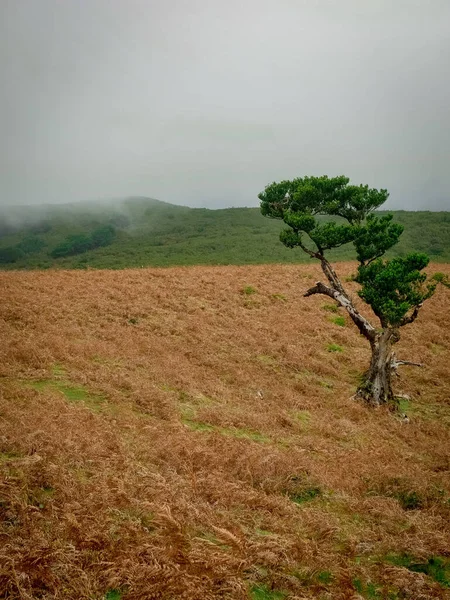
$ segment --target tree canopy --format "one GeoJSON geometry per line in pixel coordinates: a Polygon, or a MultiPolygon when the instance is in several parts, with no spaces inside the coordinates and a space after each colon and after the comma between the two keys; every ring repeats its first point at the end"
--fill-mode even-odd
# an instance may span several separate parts
{"type": "Polygon", "coordinates": [[[289,248],[299,247],[309,255],[320,260],[324,259],[327,251],[352,242],[359,265],[356,280],[361,284],[360,297],[371,306],[383,326],[397,326],[405,324],[408,312],[417,307],[432,295],[437,282],[425,284],[426,276],[421,271],[428,265],[429,259],[425,254],[416,253],[390,260],[382,260],[382,256],[397,243],[404,229],[402,225],[393,222],[392,215],[377,216],[374,212],[388,199],[389,194],[386,189],[377,190],[365,185],[351,185],[348,177],[340,176],[332,178],[322,177],[305,177],[268,185],[258,197],[261,201],[261,212],[266,216],[283,220],[289,227],[280,233],[281,242],[289,248]],[[320,216],[327,216],[335,218],[324,223],[320,216]]]}
{"type": "Polygon", "coordinates": [[[417,317],[424,301],[432,296],[438,282],[447,283],[443,275],[428,279],[423,270],[430,261],[426,254],[416,252],[389,260],[384,258],[385,253],[397,243],[404,229],[402,225],[394,222],[391,214],[381,216],[374,213],[389,197],[386,189],[377,190],[365,185],[352,185],[347,177],[310,176],[269,184],[259,196],[262,215],[283,220],[288,227],[281,232],[280,239],[284,245],[290,248],[299,247],[311,257],[319,260],[329,284],[317,283],[303,295],[323,294],[335,299],[348,313],[360,332],[370,343],[372,351],[372,362],[363,382],[358,391],[360,396],[378,405],[393,398],[390,376],[391,371],[399,364],[415,364],[408,361],[397,361],[390,347],[400,339],[398,328],[414,321],[417,317]],[[360,284],[359,295],[371,308],[380,321],[381,329],[373,326],[358,310],[327,258],[327,251],[350,243],[354,245],[358,266],[355,281],[360,284]]]}

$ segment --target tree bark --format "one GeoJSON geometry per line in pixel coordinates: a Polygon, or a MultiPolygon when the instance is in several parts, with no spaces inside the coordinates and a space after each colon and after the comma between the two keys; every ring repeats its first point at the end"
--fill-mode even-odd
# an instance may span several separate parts
{"type": "Polygon", "coordinates": [[[371,405],[378,406],[389,403],[394,402],[394,395],[392,390],[391,381],[393,366],[395,361],[392,350],[393,344],[397,342],[399,338],[398,333],[390,328],[386,328],[382,333],[378,334],[375,341],[371,343],[372,355],[370,366],[364,376],[364,380],[357,390],[356,396],[362,398],[371,405]]]}
{"type": "MultiPolygon", "coordinates": [[[[403,360],[397,360],[392,350],[392,346],[399,341],[400,336],[397,328],[385,327],[379,332],[356,308],[330,264],[321,254],[309,251],[311,255],[321,260],[322,269],[328,280],[330,285],[318,282],[304,293],[305,297],[317,294],[325,295],[335,300],[341,307],[345,309],[361,334],[369,341],[372,352],[370,367],[364,375],[363,380],[356,393],[356,397],[362,399],[370,405],[377,406],[389,403],[395,404],[395,396],[392,390],[391,380],[393,372],[398,376],[397,370],[399,365],[407,365],[422,366],[421,364],[403,360]]],[[[403,319],[400,325],[412,322],[416,317],[422,305],[418,305],[407,319],[403,319]]]]}

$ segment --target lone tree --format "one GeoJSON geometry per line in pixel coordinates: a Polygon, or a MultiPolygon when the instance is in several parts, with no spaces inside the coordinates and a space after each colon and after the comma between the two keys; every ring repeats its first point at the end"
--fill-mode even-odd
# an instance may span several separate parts
{"type": "Polygon", "coordinates": [[[386,251],[398,243],[404,226],[393,222],[393,215],[379,216],[373,213],[389,198],[387,190],[375,190],[363,185],[350,185],[347,177],[341,176],[333,178],[323,177],[306,177],[270,184],[258,196],[261,201],[261,211],[263,215],[282,220],[289,226],[280,233],[280,240],[289,248],[299,247],[311,257],[319,260],[328,284],[317,282],[303,295],[323,294],[330,297],[346,310],[360,332],[370,343],[372,354],[370,365],[357,392],[357,396],[374,405],[380,405],[395,400],[391,385],[391,374],[402,364],[418,364],[396,359],[392,346],[400,340],[399,328],[415,321],[425,300],[432,296],[438,282],[449,285],[443,275],[439,274],[428,280],[422,270],[428,265],[429,257],[421,253],[412,253],[404,257],[386,260],[382,258],[386,251]],[[327,251],[353,242],[359,264],[355,279],[361,286],[358,295],[370,306],[380,322],[381,327],[376,327],[360,314],[326,256],[327,251]],[[335,217],[331,221],[318,220],[317,215],[335,217]]]}

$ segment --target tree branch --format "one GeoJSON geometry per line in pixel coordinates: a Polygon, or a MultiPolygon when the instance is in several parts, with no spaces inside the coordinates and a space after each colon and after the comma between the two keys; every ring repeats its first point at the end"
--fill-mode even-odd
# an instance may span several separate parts
{"type": "Polygon", "coordinates": [[[419,313],[419,312],[423,305],[423,303],[421,303],[414,307],[414,308],[413,312],[408,316],[406,316],[401,320],[400,325],[401,326],[411,323],[416,319],[419,313]]]}
{"type": "Polygon", "coordinates": [[[304,297],[316,294],[321,294],[329,296],[338,302],[342,307],[346,309],[349,315],[358,328],[361,334],[372,343],[375,341],[377,335],[374,327],[359,313],[345,293],[327,286],[320,282],[316,282],[315,286],[311,288],[304,293],[304,297]]]}
{"type": "Polygon", "coordinates": [[[321,258],[319,254],[318,253],[313,251],[308,248],[300,241],[299,240],[299,245],[305,253],[307,253],[310,257],[319,259],[321,258]]]}
{"type": "Polygon", "coordinates": [[[350,301],[349,297],[337,275],[333,268],[326,258],[322,254],[320,257],[322,270],[327,278],[332,288],[337,291],[350,301]]]}
{"type": "Polygon", "coordinates": [[[406,360],[401,360],[397,359],[395,354],[393,351],[391,361],[391,368],[395,371],[397,371],[398,367],[404,365],[423,367],[423,364],[406,360]]]}

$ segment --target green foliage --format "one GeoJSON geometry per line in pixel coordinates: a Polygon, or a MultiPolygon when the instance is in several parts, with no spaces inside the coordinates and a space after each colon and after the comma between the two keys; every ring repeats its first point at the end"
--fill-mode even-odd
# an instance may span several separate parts
{"type": "Polygon", "coordinates": [[[330,312],[337,313],[339,310],[339,306],[335,304],[331,305],[330,304],[326,304],[322,306],[323,309],[328,311],[330,312]]]}
{"type": "Polygon", "coordinates": [[[23,238],[15,247],[20,250],[23,254],[34,254],[40,252],[46,245],[45,241],[38,237],[33,235],[30,235],[23,238]]]}
{"type": "Polygon", "coordinates": [[[405,258],[395,258],[389,261],[378,259],[366,265],[359,265],[356,281],[362,285],[362,289],[358,291],[359,296],[370,305],[375,313],[380,319],[383,326],[398,326],[411,308],[419,305],[432,295],[436,286],[436,282],[426,283],[426,274],[419,272],[428,265],[429,259],[425,254],[408,254],[405,258]]]}
{"type": "Polygon", "coordinates": [[[123,595],[121,591],[117,589],[112,589],[108,591],[107,591],[104,597],[104,600],[121,600],[123,595]]]}
{"type": "Polygon", "coordinates": [[[288,248],[299,246],[307,253],[323,261],[325,252],[353,242],[359,264],[356,281],[361,284],[360,297],[371,306],[383,326],[397,327],[406,323],[408,313],[420,305],[433,294],[438,281],[447,285],[447,279],[442,274],[434,277],[434,281],[426,282],[426,275],[420,272],[428,265],[429,259],[424,253],[416,252],[385,261],[380,258],[398,243],[404,228],[402,224],[393,222],[393,214],[375,215],[372,211],[380,207],[389,196],[386,190],[370,189],[366,186],[349,185],[349,179],[343,176],[333,178],[323,177],[307,177],[271,184],[259,195],[262,215],[282,220],[290,227],[280,232],[280,240],[288,248]],[[317,214],[344,219],[344,224],[331,220],[321,224],[317,219],[317,214]],[[309,238],[309,244],[304,240],[309,238]]]}
{"type": "Polygon", "coordinates": [[[106,225],[95,229],[91,236],[91,248],[97,248],[110,245],[112,242],[116,234],[115,228],[111,225],[106,225]]]}
{"type": "Polygon", "coordinates": [[[345,318],[342,316],[338,316],[334,318],[333,317],[332,322],[335,324],[342,327],[345,327],[346,323],[345,318]]]}
{"type": "Polygon", "coordinates": [[[321,496],[323,491],[317,486],[313,486],[311,487],[306,487],[303,489],[293,493],[288,493],[289,497],[293,502],[297,504],[301,504],[309,501],[321,496]]]}
{"type": "Polygon", "coordinates": [[[439,272],[436,272],[431,279],[435,282],[443,285],[446,287],[450,288],[450,281],[448,276],[443,273],[439,272]]]}
{"type": "Polygon", "coordinates": [[[333,574],[329,571],[320,571],[317,576],[317,580],[322,584],[327,585],[331,583],[332,583],[333,579],[334,579],[333,574]]]}
{"type": "Polygon", "coordinates": [[[20,259],[23,255],[23,252],[19,248],[15,247],[5,247],[0,249],[0,264],[9,264],[14,263],[20,259]]]}
{"type": "Polygon", "coordinates": [[[403,226],[391,223],[391,215],[379,218],[369,214],[386,201],[388,194],[386,190],[371,189],[367,186],[359,186],[349,185],[349,178],[342,176],[331,178],[324,176],[298,178],[290,182],[272,183],[258,196],[261,201],[261,211],[263,215],[283,220],[291,229],[281,231],[280,238],[283,244],[290,248],[301,246],[305,249],[302,235],[306,234],[315,246],[307,248],[311,252],[317,252],[321,255],[327,251],[361,239],[358,253],[362,255],[368,252],[368,243],[371,248],[371,254],[378,256],[397,242],[403,226]],[[341,223],[334,220],[322,223],[315,217],[319,215],[340,217],[341,223]]]}
{"type": "MultiPolygon", "coordinates": [[[[16,254],[16,262],[0,264],[1,269],[62,268],[66,269],[83,267],[116,269],[147,266],[254,264],[307,262],[311,259],[302,252],[291,252],[284,244],[275,242],[283,226],[283,221],[264,218],[258,208],[238,208],[215,210],[191,208],[171,205],[146,198],[134,198],[121,203],[100,204],[56,205],[51,207],[35,206],[20,210],[16,207],[15,221],[23,223],[20,229],[0,226],[0,249],[17,246],[24,238],[37,234],[47,246],[32,254],[16,254]],[[106,225],[116,226],[116,235],[109,246],[103,246],[83,253],[64,256],[55,259],[48,254],[71,235],[82,234],[90,238],[93,231],[106,225]]],[[[433,260],[450,263],[450,213],[414,212],[397,211],[394,215],[394,221],[406,227],[398,245],[388,250],[388,257],[404,256],[412,251],[431,253],[436,246],[441,249],[439,254],[433,254],[433,260]]],[[[356,255],[352,243],[325,251],[330,260],[351,260],[356,255]]],[[[312,215],[319,226],[327,221],[324,215],[312,215]]],[[[327,220],[333,220],[342,225],[343,218],[331,216],[327,220]]]]}
{"type": "Polygon", "coordinates": [[[116,234],[115,229],[111,224],[95,229],[90,236],[83,234],[70,235],[49,254],[54,258],[58,258],[76,255],[86,252],[89,250],[107,246],[111,244],[116,234]]]}
{"type": "Polygon", "coordinates": [[[252,295],[258,292],[257,291],[254,287],[250,286],[245,286],[242,291],[244,295],[252,295]]]}
{"type": "Polygon", "coordinates": [[[268,185],[263,192],[258,195],[261,202],[261,210],[263,215],[283,219],[286,212],[301,213],[305,215],[314,215],[321,214],[339,216],[344,218],[351,224],[359,224],[364,220],[368,213],[382,205],[389,198],[386,190],[377,190],[364,186],[349,185],[349,179],[344,176],[333,177],[322,176],[320,177],[305,177],[268,185]]]}
{"type": "Polygon", "coordinates": [[[382,591],[380,587],[371,582],[364,584],[359,578],[355,578],[353,581],[354,588],[358,593],[368,600],[382,600],[384,596],[383,597],[382,591]]]}
{"type": "Polygon", "coordinates": [[[363,264],[367,261],[381,257],[389,249],[398,243],[401,234],[403,233],[404,227],[397,223],[392,223],[393,215],[390,214],[380,217],[373,214],[369,214],[364,227],[361,227],[354,242],[357,253],[357,258],[359,262],[363,264]]]}
{"type": "Polygon", "coordinates": [[[70,235],[60,244],[49,253],[52,258],[57,258],[75,255],[85,252],[90,249],[91,245],[91,240],[87,235],[81,234],[73,234],[75,235],[70,235]]]}
{"type": "Polygon", "coordinates": [[[327,350],[330,352],[334,352],[334,353],[343,351],[343,348],[339,345],[334,343],[330,343],[329,345],[328,343],[327,350]]]}
{"type": "Polygon", "coordinates": [[[250,595],[253,600],[282,600],[288,595],[284,592],[275,590],[269,588],[265,585],[253,585],[250,591],[250,595]]]}

